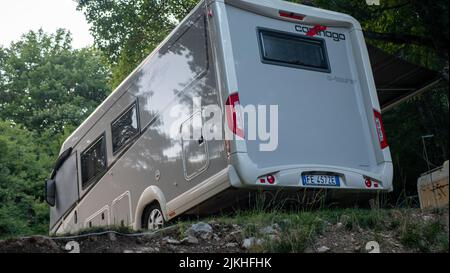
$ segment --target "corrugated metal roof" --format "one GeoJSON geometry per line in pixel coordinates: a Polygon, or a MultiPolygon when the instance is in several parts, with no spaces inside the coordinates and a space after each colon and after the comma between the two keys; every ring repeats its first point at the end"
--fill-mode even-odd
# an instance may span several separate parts
{"type": "Polygon", "coordinates": [[[438,82],[441,78],[439,73],[414,64],[397,57],[389,54],[380,49],[368,44],[367,46],[374,76],[380,104],[383,111],[387,111],[392,107],[408,98],[426,90],[438,82]]]}

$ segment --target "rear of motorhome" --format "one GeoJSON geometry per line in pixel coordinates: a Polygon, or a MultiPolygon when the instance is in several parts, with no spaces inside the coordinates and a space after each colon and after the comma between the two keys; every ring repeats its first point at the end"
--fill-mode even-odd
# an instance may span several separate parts
{"type": "Polygon", "coordinates": [[[64,143],[50,179],[46,181],[46,198],[50,206],[50,234],[60,234],[96,226],[126,226],[135,229],[155,229],[172,219],[187,212],[201,213],[206,202],[219,210],[238,192],[251,192],[259,190],[303,191],[319,189],[352,195],[392,191],[392,162],[381,118],[381,113],[364,37],[359,23],[348,15],[277,0],[208,0],[200,2],[168,37],[72,134],[64,143]]]}

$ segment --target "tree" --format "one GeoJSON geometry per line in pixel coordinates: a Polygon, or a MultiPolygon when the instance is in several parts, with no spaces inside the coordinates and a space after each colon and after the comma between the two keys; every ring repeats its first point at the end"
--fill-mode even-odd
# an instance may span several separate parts
{"type": "MultiPolygon", "coordinates": [[[[320,7],[349,14],[355,17],[362,25],[366,39],[371,43],[393,54],[413,62],[441,72],[444,77],[448,80],[448,55],[449,33],[448,4],[448,0],[386,0],[380,1],[381,6],[368,6],[365,1],[333,0],[334,1],[322,0],[314,0],[314,4],[320,7]]],[[[301,0],[296,0],[296,2],[301,2],[301,0]]]]}
{"type": "Polygon", "coordinates": [[[0,237],[29,234],[44,234],[48,232],[48,207],[44,201],[44,180],[49,176],[62,143],[68,136],[104,99],[110,91],[108,87],[109,73],[108,66],[104,65],[98,51],[87,47],[79,50],[72,49],[70,32],[59,30],[54,34],[46,34],[41,30],[37,32],[30,31],[17,42],[13,42],[8,48],[0,48],[0,237]]]}
{"type": "Polygon", "coordinates": [[[9,48],[0,48],[0,118],[17,124],[21,124],[31,131],[42,132],[46,130],[52,130],[56,134],[63,132],[65,127],[79,124],[98,104],[104,100],[109,92],[108,84],[109,72],[108,67],[102,63],[100,55],[96,50],[88,48],[77,50],[72,49],[71,44],[72,39],[70,33],[61,29],[54,34],[48,35],[41,30],[37,32],[31,31],[24,35],[20,41],[12,43],[9,48]]]}
{"type": "Polygon", "coordinates": [[[417,178],[428,169],[424,154],[424,150],[421,137],[425,135],[433,135],[434,137],[426,141],[426,147],[430,164],[433,169],[440,166],[446,160],[448,160],[449,136],[449,120],[448,85],[441,84],[428,91],[403,103],[384,114],[384,123],[394,163],[394,183],[395,195],[400,197],[417,195],[417,178]]]}
{"type": "Polygon", "coordinates": [[[106,0],[99,1],[95,0],[80,0],[77,8],[83,11],[89,23],[92,24],[91,32],[94,37],[96,46],[103,52],[105,57],[112,66],[113,75],[112,82],[112,87],[115,87],[149,54],[190,11],[198,2],[197,0],[106,0]]]}
{"type": "Polygon", "coordinates": [[[48,214],[48,210],[43,204],[43,197],[42,182],[45,176],[43,170],[48,169],[49,162],[48,158],[39,158],[39,149],[35,144],[35,139],[29,131],[9,122],[0,121],[0,237],[7,235],[15,235],[31,233],[32,231],[45,232],[48,214]]]}

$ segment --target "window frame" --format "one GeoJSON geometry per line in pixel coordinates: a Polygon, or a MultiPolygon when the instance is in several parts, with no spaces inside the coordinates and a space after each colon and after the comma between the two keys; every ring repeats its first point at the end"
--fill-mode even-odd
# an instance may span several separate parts
{"type": "Polygon", "coordinates": [[[81,182],[81,187],[83,191],[85,190],[99,181],[102,176],[107,172],[108,168],[107,143],[106,134],[104,131],[100,136],[96,138],[93,142],[80,153],[80,160],[81,182]],[[94,147],[100,140],[104,139],[102,147],[104,150],[104,168],[89,179],[85,182],[84,180],[83,173],[83,155],[88,151],[94,147]]]}
{"type": "Polygon", "coordinates": [[[138,100],[137,98],[110,123],[111,143],[111,146],[113,154],[113,156],[115,156],[132,143],[133,143],[136,138],[141,134],[141,127],[140,123],[139,106],[138,100]],[[121,146],[116,150],[114,150],[113,135],[113,124],[117,122],[118,121],[131,110],[134,108],[132,107],[134,107],[136,111],[137,127],[137,133],[132,136],[126,143],[121,146]]]}
{"type": "Polygon", "coordinates": [[[262,63],[281,66],[299,69],[308,70],[319,72],[327,73],[331,73],[331,67],[328,55],[327,45],[325,39],[321,38],[305,36],[305,35],[294,34],[294,33],[265,28],[259,27],[257,29],[257,37],[260,50],[260,57],[262,63]],[[279,36],[283,36],[287,38],[291,38],[302,41],[317,44],[321,46],[323,56],[325,60],[326,68],[323,68],[305,65],[296,64],[280,61],[269,59],[265,56],[264,47],[263,34],[265,33],[274,34],[279,36]]]}

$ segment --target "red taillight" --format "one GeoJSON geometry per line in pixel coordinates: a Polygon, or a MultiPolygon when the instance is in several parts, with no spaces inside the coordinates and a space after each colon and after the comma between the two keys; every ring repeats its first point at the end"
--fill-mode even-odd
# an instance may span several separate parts
{"type": "Polygon", "coordinates": [[[237,105],[240,105],[238,93],[232,93],[228,98],[226,102],[226,109],[227,121],[229,129],[236,135],[244,139],[243,120],[241,109],[236,108],[237,105]]]}
{"type": "Polygon", "coordinates": [[[368,177],[367,179],[366,177],[365,182],[366,187],[371,188],[372,186],[372,182],[368,177]]]}
{"type": "Polygon", "coordinates": [[[376,110],[374,110],[375,124],[375,125],[377,132],[378,138],[380,143],[381,149],[384,149],[388,147],[387,139],[384,128],[383,124],[382,119],[381,113],[376,110]]]}
{"type": "Polygon", "coordinates": [[[280,17],[282,17],[298,20],[303,20],[305,16],[305,15],[293,13],[294,12],[280,11],[279,12],[280,17]]]}
{"type": "Polygon", "coordinates": [[[277,183],[275,174],[268,174],[270,175],[266,175],[259,177],[256,183],[261,184],[268,185],[266,184],[272,185],[276,185],[276,183],[277,183]]]}

